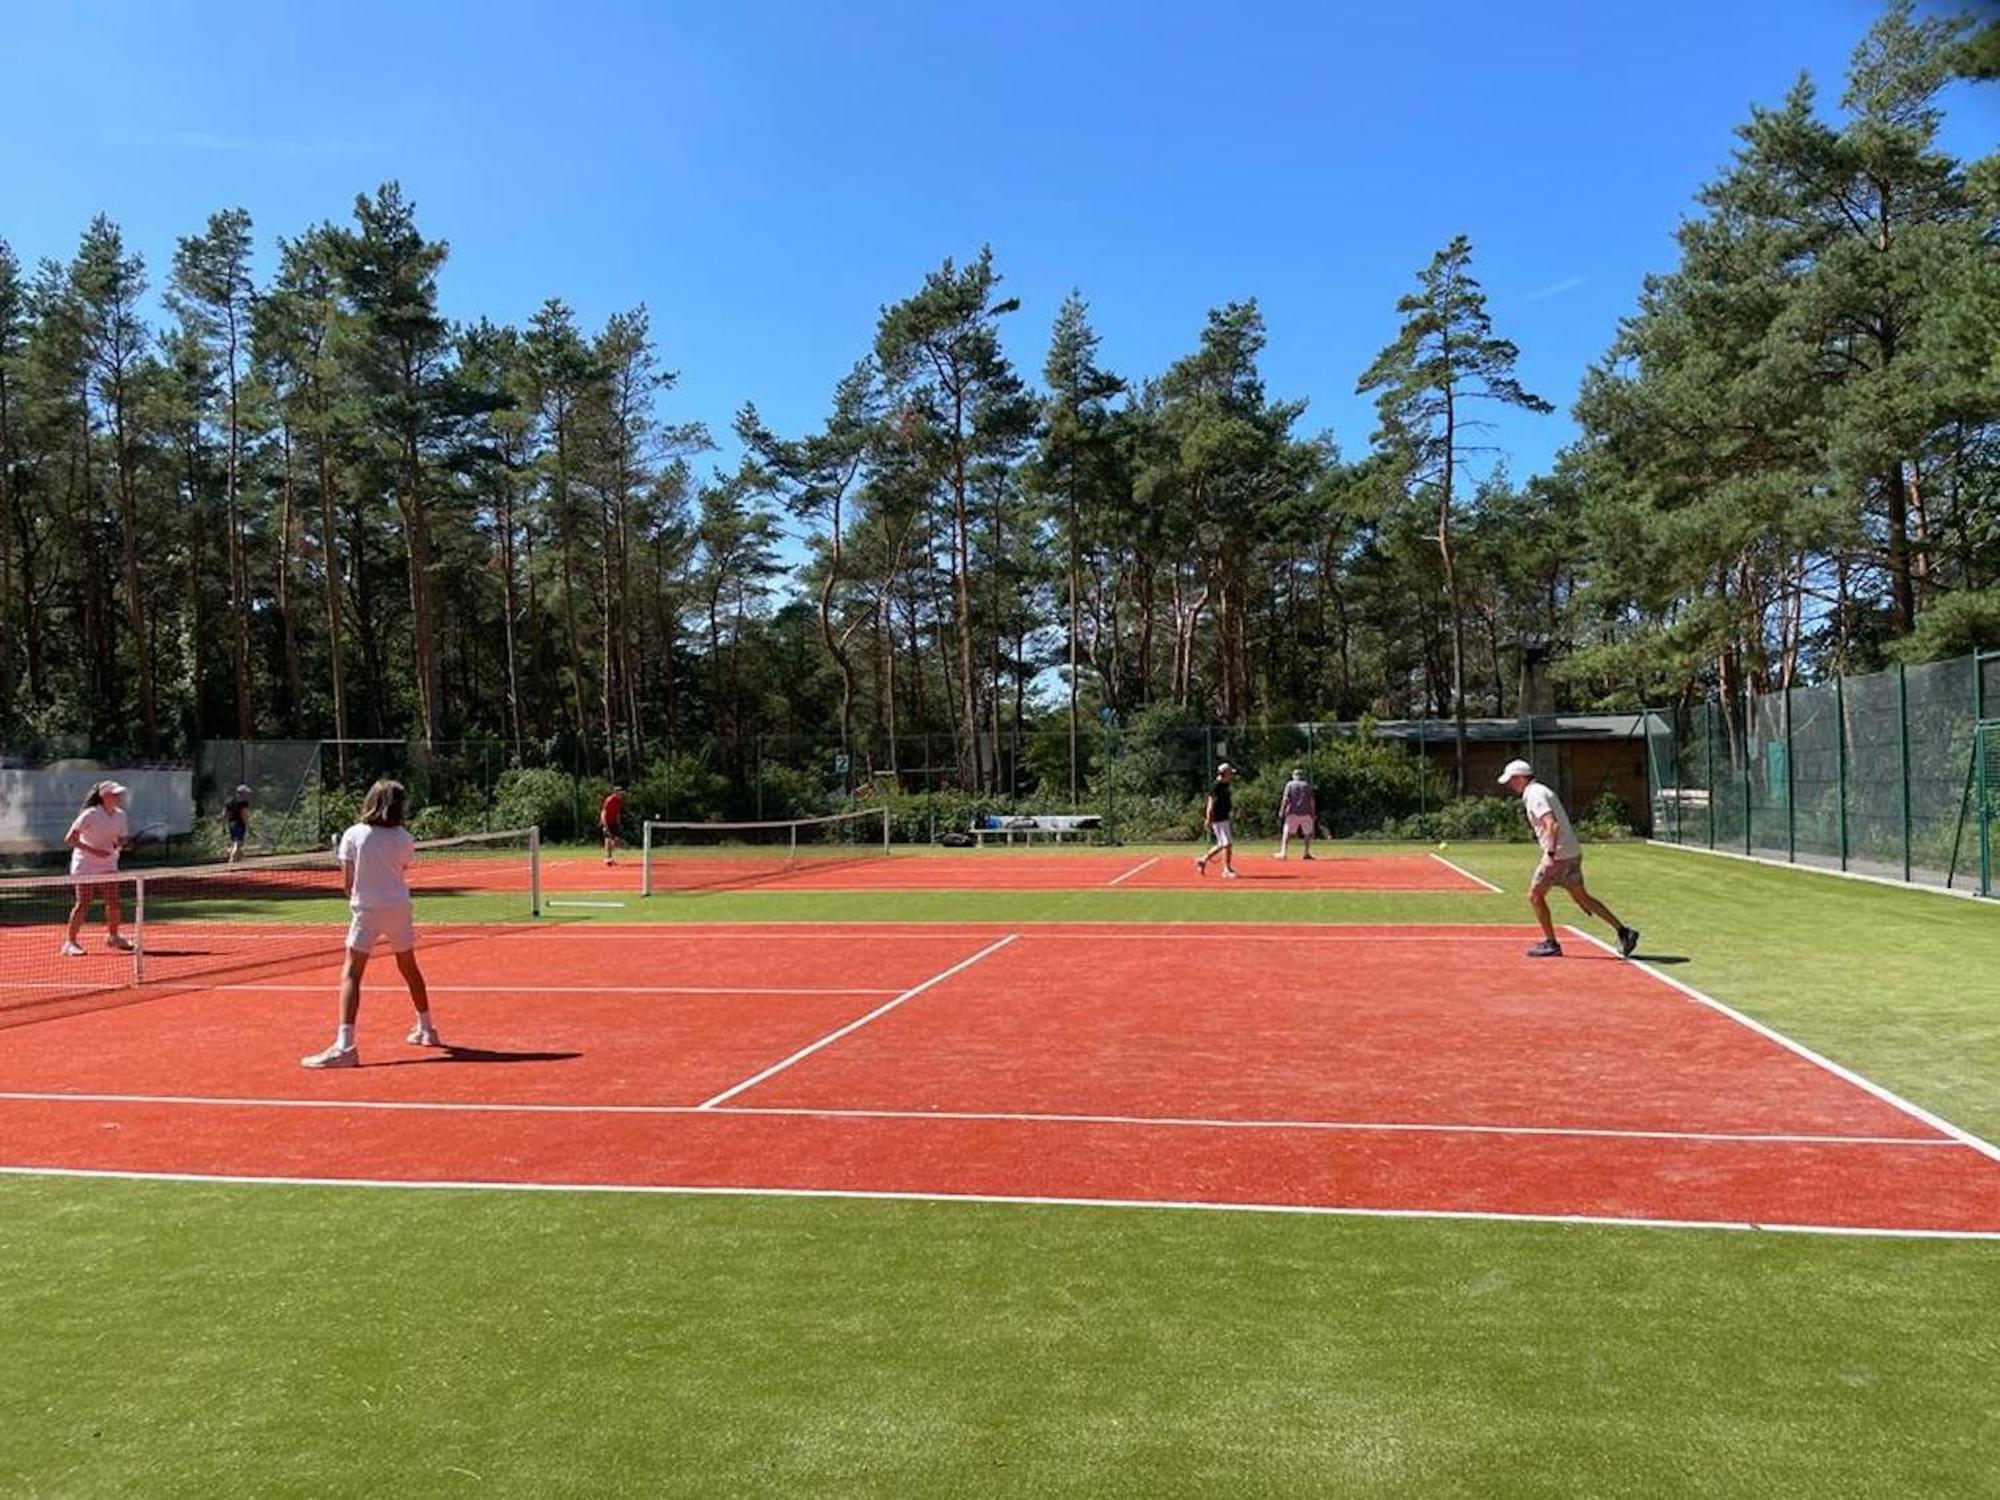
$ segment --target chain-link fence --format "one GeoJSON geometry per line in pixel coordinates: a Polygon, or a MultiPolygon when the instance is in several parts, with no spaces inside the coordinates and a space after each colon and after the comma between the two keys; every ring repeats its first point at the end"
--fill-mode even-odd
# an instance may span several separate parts
{"type": "MultiPolygon", "coordinates": [[[[949,733],[841,742],[834,736],[747,736],[735,742],[704,738],[658,742],[623,778],[629,819],[791,818],[887,804],[898,842],[930,842],[993,815],[1066,813],[1096,817],[1095,836],[1115,842],[1191,839],[1199,834],[1203,797],[1224,760],[1238,773],[1237,822],[1247,836],[1275,832],[1279,789],[1296,769],[1316,787],[1322,823],[1331,834],[1425,839],[1520,838],[1527,826],[1496,780],[1507,761],[1525,757],[1597,833],[1646,828],[1649,757],[1671,752],[1667,721],[1651,715],[1554,715],[1469,721],[1461,760],[1455,727],[1448,719],[1222,726],[1202,723],[1184,711],[1155,708],[1122,724],[1088,723],[1078,739],[1073,783],[1067,720],[1055,715],[1028,729],[972,775],[968,750],[949,733]]],[[[467,740],[424,745],[399,740],[210,741],[198,756],[199,833],[221,849],[225,805],[248,786],[250,845],[261,853],[320,847],[350,821],[368,784],[392,776],[411,787],[416,831],[427,837],[535,824],[552,840],[589,838],[610,780],[588,748],[467,740]]]]}
{"type": "Polygon", "coordinates": [[[1983,851],[1978,725],[2000,707],[2000,656],[1980,655],[1700,705],[1684,715],[1659,717],[1671,726],[1671,748],[1651,759],[1654,836],[1668,841],[1932,886],[1996,894],[1992,854],[1983,851]]]}

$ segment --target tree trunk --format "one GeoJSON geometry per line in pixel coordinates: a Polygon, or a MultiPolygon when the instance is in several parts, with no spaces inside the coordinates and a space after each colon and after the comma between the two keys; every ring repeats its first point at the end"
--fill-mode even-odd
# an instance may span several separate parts
{"type": "Polygon", "coordinates": [[[350,737],[342,645],[339,551],[335,468],[324,432],[315,441],[320,513],[322,590],[328,632],[327,651],[336,740],[344,742],[350,737]]]}
{"type": "MultiPolygon", "coordinates": [[[[228,318],[225,363],[227,386],[227,444],[225,458],[225,500],[230,588],[230,605],[238,739],[246,741],[254,738],[249,642],[249,606],[247,568],[240,497],[241,463],[240,404],[236,320],[233,304],[228,318]]],[[[289,453],[286,483],[289,487],[289,453]]]]}
{"type": "Polygon", "coordinates": [[[297,517],[295,453],[292,429],[288,422],[283,429],[283,497],[276,571],[276,600],[280,623],[286,687],[285,723],[287,734],[296,734],[303,701],[302,672],[291,591],[297,517]]]}

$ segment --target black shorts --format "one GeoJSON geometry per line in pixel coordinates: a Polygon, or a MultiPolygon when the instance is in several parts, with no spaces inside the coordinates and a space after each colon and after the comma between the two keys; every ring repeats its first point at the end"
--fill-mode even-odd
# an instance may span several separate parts
{"type": "Polygon", "coordinates": [[[247,838],[247,824],[240,822],[230,822],[227,826],[228,840],[233,843],[243,843],[247,838]]]}

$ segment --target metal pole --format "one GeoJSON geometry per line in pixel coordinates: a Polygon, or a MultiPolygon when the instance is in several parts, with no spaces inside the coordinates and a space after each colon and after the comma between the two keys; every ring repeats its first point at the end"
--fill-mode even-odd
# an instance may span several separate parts
{"type": "Polygon", "coordinates": [[[1907,667],[1899,662],[1896,673],[1898,714],[1898,776],[1900,792],[1900,822],[1903,880],[1908,884],[1913,879],[1913,860],[1911,844],[1911,822],[1909,756],[1909,726],[1907,706],[1907,667]]]}
{"type": "Polygon", "coordinates": [[[1707,808],[1708,837],[1707,842],[1710,851],[1716,848],[1716,832],[1715,740],[1716,723],[1718,716],[1716,703],[1712,702],[1704,705],[1705,728],[1705,800],[1707,808]]]}
{"type": "Polygon", "coordinates": [[[1746,677],[1744,692],[1744,708],[1742,741],[1744,836],[1744,851],[1746,855],[1753,853],[1752,823],[1753,819],[1753,804],[1752,769],[1754,693],[1746,677]]]}
{"type": "Polygon", "coordinates": [[[1787,862],[1796,863],[1796,829],[1793,716],[1792,702],[1793,688],[1789,683],[1782,689],[1783,697],[1785,743],[1785,786],[1787,825],[1787,862]]]}
{"type": "Polygon", "coordinates": [[[1840,869],[1846,872],[1849,862],[1847,803],[1846,726],[1843,678],[1837,675],[1833,682],[1836,713],[1836,777],[1839,855],[1840,869]]]}
{"type": "Polygon", "coordinates": [[[136,987],[144,982],[145,926],[145,877],[135,877],[134,882],[134,921],[133,982],[136,987]]]}
{"type": "Polygon", "coordinates": [[[536,826],[530,828],[528,838],[528,849],[530,868],[530,882],[531,916],[540,917],[542,908],[540,878],[540,829],[536,826]]]}
{"type": "Polygon", "coordinates": [[[1988,790],[1993,785],[1991,769],[1987,762],[1987,735],[1982,728],[1985,719],[1983,653],[1975,649],[1972,664],[1973,690],[1973,732],[1975,740],[1975,760],[1979,776],[1978,795],[1975,805],[1978,822],[1980,861],[1980,895],[1990,897],[1993,891],[1991,834],[1988,813],[1988,790]]]}

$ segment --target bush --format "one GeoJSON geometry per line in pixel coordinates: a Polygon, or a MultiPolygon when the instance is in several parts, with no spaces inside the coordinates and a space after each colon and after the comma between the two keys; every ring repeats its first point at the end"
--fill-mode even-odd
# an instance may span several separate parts
{"type": "Polygon", "coordinates": [[[1594,801],[1577,827],[1580,837],[1593,841],[1621,840],[1633,837],[1634,831],[1630,810],[1621,798],[1609,791],[1605,791],[1594,801]]]}
{"type": "Polygon", "coordinates": [[[1517,798],[1494,795],[1471,795],[1448,802],[1436,809],[1432,822],[1438,838],[1450,840],[1487,840],[1523,842],[1532,839],[1532,832],[1517,798]]]}
{"type": "Polygon", "coordinates": [[[494,826],[502,830],[538,826],[546,838],[559,839],[576,837],[576,785],[567,772],[546,768],[514,768],[503,772],[497,781],[492,816],[494,826]]]}

